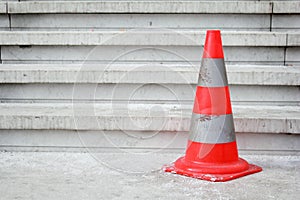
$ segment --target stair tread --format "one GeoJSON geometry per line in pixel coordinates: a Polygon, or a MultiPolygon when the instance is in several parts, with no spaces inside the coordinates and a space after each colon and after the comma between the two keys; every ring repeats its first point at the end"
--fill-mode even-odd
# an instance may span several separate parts
{"type": "MultiPolygon", "coordinates": [[[[15,103],[1,103],[0,106],[1,111],[0,115],[42,115],[73,116],[73,108],[77,109],[82,111],[81,115],[91,115],[90,110],[86,110],[94,107],[95,111],[91,114],[97,113],[100,115],[105,115],[109,116],[122,114],[126,116],[126,111],[131,110],[137,115],[144,116],[148,113],[150,108],[157,106],[161,107],[168,111],[170,115],[178,115],[179,110],[184,114],[189,117],[192,105],[163,104],[140,104],[134,103],[130,104],[114,103],[98,103],[94,104],[84,103],[15,103]],[[118,113],[114,113],[116,110],[118,113]]],[[[237,117],[241,116],[250,118],[254,117],[259,118],[259,117],[268,118],[276,118],[280,119],[293,118],[300,119],[300,106],[287,106],[265,105],[260,106],[258,105],[233,105],[234,114],[237,117]]],[[[155,116],[162,116],[163,111],[153,111],[153,114],[158,114],[155,116]]]]}
{"type": "MultiPolygon", "coordinates": [[[[0,115],[35,115],[46,115],[69,116],[73,116],[73,108],[75,109],[82,110],[82,115],[90,115],[90,110],[85,110],[88,108],[94,108],[96,113],[100,115],[107,115],[109,116],[122,114],[126,116],[126,111],[131,110],[137,115],[144,116],[148,113],[150,108],[157,106],[161,107],[168,111],[171,115],[177,115],[179,111],[183,111],[182,113],[189,117],[192,105],[163,104],[138,104],[134,103],[130,104],[114,103],[97,103],[95,104],[81,103],[15,103],[1,103],[0,106],[1,111],[0,115]],[[116,110],[118,113],[114,113],[116,110]]],[[[264,118],[276,118],[280,119],[293,118],[300,119],[300,106],[283,106],[265,105],[261,106],[257,105],[233,105],[234,114],[238,117],[240,116],[253,118],[252,117],[260,118],[260,116],[264,118]]],[[[159,116],[164,112],[161,111],[153,112],[159,116]]]]}

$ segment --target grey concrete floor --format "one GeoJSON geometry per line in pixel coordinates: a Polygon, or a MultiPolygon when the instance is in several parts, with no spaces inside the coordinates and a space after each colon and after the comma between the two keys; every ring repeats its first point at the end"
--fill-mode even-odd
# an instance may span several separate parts
{"type": "Polygon", "coordinates": [[[162,165],[175,159],[181,154],[175,153],[160,152],[140,153],[131,152],[115,153],[110,152],[96,153],[47,152],[1,152],[0,157],[0,198],[4,200],[15,199],[136,199],[299,199],[300,193],[299,178],[300,180],[300,159],[299,155],[253,155],[244,153],[240,156],[252,163],[258,164],[264,168],[262,172],[224,183],[214,183],[162,172],[160,169],[162,165]]]}

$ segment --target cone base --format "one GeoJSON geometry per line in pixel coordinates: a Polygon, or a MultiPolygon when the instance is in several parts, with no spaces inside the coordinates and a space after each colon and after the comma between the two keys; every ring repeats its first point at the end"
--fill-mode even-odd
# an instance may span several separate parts
{"type": "Polygon", "coordinates": [[[184,161],[184,157],[181,157],[174,163],[168,166],[164,166],[163,169],[166,172],[182,175],[190,177],[208,181],[217,182],[223,182],[231,180],[238,178],[255,173],[262,171],[262,168],[258,166],[252,164],[248,164],[247,162],[240,158],[236,163],[227,163],[222,166],[222,164],[216,164],[220,167],[223,168],[225,173],[222,173],[222,170],[218,169],[217,168],[217,173],[215,173],[211,170],[215,166],[209,167],[207,164],[203,166],[200,163],[195,169],[195,165],[194,163],[192,167],[187,165],[184,161]],[[236,166],[240,163],[244,166],[246,162],[246,167],[247,168],[243,167],[244,169],[233,172],[228,173],[225,169],[231,168],[236,168],[236,166]],[[175,163],[180,163],[179,165],[175,163]]]}

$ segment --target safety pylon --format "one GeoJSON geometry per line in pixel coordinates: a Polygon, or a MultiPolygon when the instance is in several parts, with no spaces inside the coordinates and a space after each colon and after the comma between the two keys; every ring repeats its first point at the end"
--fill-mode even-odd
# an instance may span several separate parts
{"type": "Polygon", "coordinates": [[[219,182],[227,181],[247,175],[262,171],[261,167],[250,164],[246,161],[238,156],[238,152],[235,135],[231,104],[225,65],[221,38],[221,34],[219,30],[207,30],[206,38],[198,82],[195,98],[193,112],[191,122],[189,138],[185,156],[180,158],[171,165],[162,167],[164,171],[192,177],[205,180],[219,182]]]}

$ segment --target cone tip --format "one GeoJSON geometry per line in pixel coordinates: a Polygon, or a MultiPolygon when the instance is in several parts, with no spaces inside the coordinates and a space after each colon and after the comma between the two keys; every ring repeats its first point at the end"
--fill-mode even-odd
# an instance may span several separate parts
{"type": "Polygon", "coordinates": [[[207,32],[205,33],[210,34],[219,34],[220,36],[221,31],[219,30],[207,30],[207,32]]]}
{"type": "Polygon", "coordinates": [[[219,30],[207,30],[206,35],[206,39],[204,47],[203,58],[224,58],[223,47],[222,48],[221,31],[219,30]]]}

